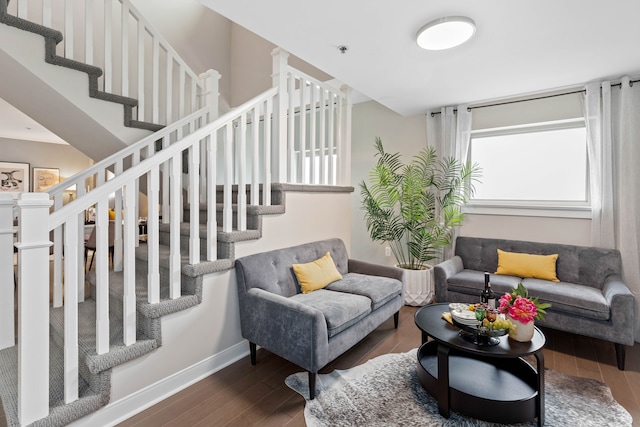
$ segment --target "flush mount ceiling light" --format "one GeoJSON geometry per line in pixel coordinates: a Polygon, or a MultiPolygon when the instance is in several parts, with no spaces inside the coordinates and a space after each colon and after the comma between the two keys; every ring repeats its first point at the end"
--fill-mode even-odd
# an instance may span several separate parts
{"type": "Polygon", "coordinates": [[[475,33],[476,28],[474,21],[466,17],[454,16],[452,17],[444,17],[433,21],[427,24],[420,29],[417,34],[417,44],[424,49],[431,50],[442,50],[452,48],[461,44],[469,40],[475,33]]]}

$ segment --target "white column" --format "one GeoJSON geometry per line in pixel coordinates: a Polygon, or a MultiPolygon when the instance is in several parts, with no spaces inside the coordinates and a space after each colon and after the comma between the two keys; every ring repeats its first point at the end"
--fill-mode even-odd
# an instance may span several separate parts
{"type": "Polygon", "coordinates": [[[49,209],[52,203],[47,193],[22,193],[18,199],[19,215],[18,244],[17,242],[19,271],[18,296],[18,414],[21,425],[27,425],[48,415],[49,411],[49,249],[52,244],[49,240],[49,209]]]}
{"type": "Polygon", "coordinates": [[[287,182],[287,107],[288,103],[287,90],[287,69],[289,53],[279,48],[272,50],[273,64],[273,71],[272,75],[273,83],[273,87],[278,87],[278,94],[273,107],[273,122],[272,165],[272,181],[283,183],[287,182]]]}
{"type": "Polygon", "coordinates": [[[14,265],[13,238],[14,234],[13,225],[13,211],[14,201],[12,195],[8,193],[0,193],[0,269],[3,273],[0,276],[0,350],[15,346],[14,301],[14,265]]]}

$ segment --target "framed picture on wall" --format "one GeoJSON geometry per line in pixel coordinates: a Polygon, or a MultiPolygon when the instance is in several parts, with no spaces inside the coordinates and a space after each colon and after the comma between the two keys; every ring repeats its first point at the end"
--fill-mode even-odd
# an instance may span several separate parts
{"type": "Polygon", "coordinates": [[[60,178],[60,174],[59,169],[55,168],[47,168],[35,167],[32,169],[33,179],[33,192],[43,192],[47,190],[55,184],[59,183],[60,178]]]}
{"type": "Polygon", "coordinates": [[[29,163],[0,162],[0,191],[18,193],[26,191],[29,191],[29,167],[30,167],[29,163]]]}

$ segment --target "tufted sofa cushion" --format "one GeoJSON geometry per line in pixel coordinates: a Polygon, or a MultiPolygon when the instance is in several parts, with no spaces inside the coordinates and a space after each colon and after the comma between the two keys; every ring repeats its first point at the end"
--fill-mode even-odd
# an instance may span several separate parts
{"type": "Polygon", "coordinates": [[[345,330],[367,316],[371,311],[371,300],[363,296],[321,289],[307,294],[298,294],[289,298],[321,312],[326,320],[328,336],[330,338],[345,330]]]}
{"type": "Polygon", "coordinates": [[[372,311],[377,309],[382,306],[395,297],[402,294],[402,283],[397,280],[384,277],[367,275],[355,273],[349,273],[344,275],[342,280],[337,281],[327,286],[326,289],[334,291],[345,292],[368,297],[372,311]]]}

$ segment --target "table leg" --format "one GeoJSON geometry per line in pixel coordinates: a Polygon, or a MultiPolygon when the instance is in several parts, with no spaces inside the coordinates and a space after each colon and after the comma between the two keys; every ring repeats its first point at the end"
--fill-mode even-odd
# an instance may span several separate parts
{"type": "Polygon", "coordinates": [[[538,426],[543,426],[545,419],[545,402],[544,375],[544,356],[542,351],[538,351],[535,355],[537,361],[538,387],[538,395],[536,399],[536,411],[538,415],[538,426]]]}
{"type": "Polygon", "coordinates": [[[422,344],[426,343],[428,340],[428,334],[426,332],[422,331],[421,338],[422,336],[422,344]]]}
{"type": "Polygon", "coordinates": [[[438,394],[437,392],[438,407],[440,415],[448,419],[450,415],[449,382],[449,346],[438,345],[438,394]]]}

